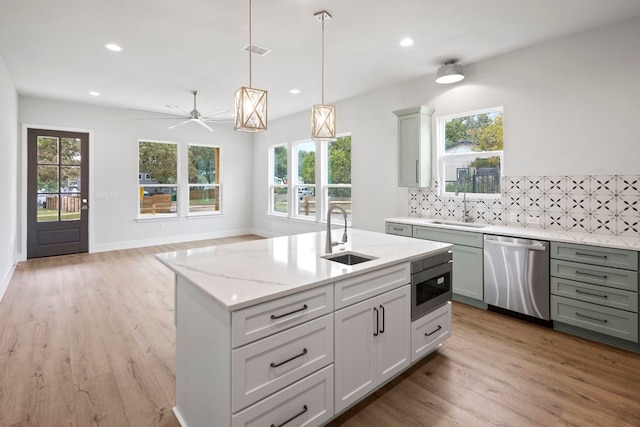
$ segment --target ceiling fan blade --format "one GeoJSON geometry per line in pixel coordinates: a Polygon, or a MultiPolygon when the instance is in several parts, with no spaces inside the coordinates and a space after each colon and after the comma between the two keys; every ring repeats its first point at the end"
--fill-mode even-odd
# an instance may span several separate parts
{"type": "Polygon", "coordinates": [[[211,132],[214,132],[214,130],[204,122],[201,120],[196,120],[196,122],[200,124],[200,125],[204,127],[211,132]]]}
{"type": "Polygon", "coordinates": [[[221,109],[223,110],[220,110],[204,114],[200,117],[210,117],[221,114],[227,113],[230,110],[225,109],[221,109]]]}
{"type": "Polygon", "coordinates": [[[168,104],[165,106],[176,109],[181,112],[186,116],[190,116],[190,113],[182,108],[176,105],[170,104],[168,104]]]}
{"type": "Polygon", "coordinates": [[[165,117],[160,117],[140,118],[134,118],[131,120],[168,120],[185,119],[185,117],[175,115],[177,116],[165,117]]]}
{"type": "Polygon", "coordinates": [[[175,125],[169,127],[168,129],[173,129],[177,127],[187,123],[191,121],[191,119],[188,119],[184,121],[175,125]]]}

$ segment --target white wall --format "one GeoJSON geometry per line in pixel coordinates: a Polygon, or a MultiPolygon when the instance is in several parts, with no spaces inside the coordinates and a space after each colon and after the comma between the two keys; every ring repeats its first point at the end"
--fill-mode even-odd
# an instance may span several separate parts
{"type": "MultiPolygon", "coordinates": [[[[90,252],[232,235],[251,232],[252,190],[252,152],[250,135],[232,131],[232,127],[219,125],[212,134],[197,124],[186,124],[170,131],[166,128],[170,125],[164,120],[133,120],[141,117],[158,116],[145,113],[113,108],[108,108],[20,96],[19,101],[19,120],[21,124],[39,127],[71,128],[91,132],[90,149],[90,252]],[[158,221],[136,221],[138,205],[138,143],[139,139],[215,145],[221,147],[222,216],[158,221]]],[[[26,177],[25,158],[19,176],[26,177]]],[[[23,224],[22,236],[26,235],[26,220],[22,214],[23,224]]],[[[26,187],[23,179],[20,191],[24,197],[26,187]]],[[[25,238],[21,237],[23,255],[25,238]]],[[[23,198],[20,205],[27,206],[23,198]]]]}
{"type": "MultiPolygon", "coordinates": [[[[465,71],[467,77],[462,83],[448,86],[436,85],[432,75],[407,83],[337,103],[338,132],[352,132],[352,169],[353,227],[378,231],[384,231],[384,218],[407,213],[407,190],[397,187],[396,119],[392,110],[424,104],[434,107],[434,139],[436,118],[443,115],[503,105],[505,118],[504,171],[506,175],[537,175],[638,174],[638,160],[640,153],[636,117],[640,110],[640,56],[637,49],[640,44],[640,18],[566,37],[466,66],[465,71]]],[[[272,218],[267,215],[267,162],[269,145],[309,137],[309,111],[271,122],[268,131],[254,138],[254,227],[266,233],[287,234],[310,230],[319,226],[272,218]]]]}
{"type": "Polygon", "coordinates": [[[2,203],[0,210],[0,300],[8,283],[16,259],[17,202],[17,198],[18,130],[17,122],[18,110],[18,96],[7,69],[3,58],[0,54],[0,184],[0,199],[2,203]]]}

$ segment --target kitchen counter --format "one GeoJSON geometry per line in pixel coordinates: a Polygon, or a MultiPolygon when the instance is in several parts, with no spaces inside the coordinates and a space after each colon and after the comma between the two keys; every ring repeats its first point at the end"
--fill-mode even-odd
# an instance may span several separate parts
{"type": "Polygon", "coordinates": [[[390,222],[414,225],[418,225],[486,234],[492,234],[526,238],[544,240],[568,243],[575,243],[602,247],[622,249],[640,250],[640,237],[622,237],[610,235],[579,232],[551,230],[529,227],[497,225],[487,225],[484,227],[472,227],[464,225],[464,223],[455,224],[455,221],[444,221],[450,224],[438,224],[433,222],[442,220],[430,218],[408,217],[395,217],[385,219],[386,222],[390,222]]]}
{"type": "MultiPolygon", "coordinates": [[[[350,266],[324,259],[326,231],[231,244],[157,254],[156,258],[185,280],[197,286],[228,311],[233,311],[329,283],[389,266],[449,250],[453,245],[355,229],[348,229],[348,243],[333,247],[333,254],[347,251],[374,257],[377,259],[350,266]]],[[[333,230],[333,238],[341,238],[342,231],[333,230]]]]}

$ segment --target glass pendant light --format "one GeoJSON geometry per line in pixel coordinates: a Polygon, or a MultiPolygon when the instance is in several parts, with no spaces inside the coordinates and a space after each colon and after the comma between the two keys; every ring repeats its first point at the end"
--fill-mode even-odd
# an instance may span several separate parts
{"type": "Polygon", "coordinates": [[[234,130],[250,132],[260,132],[267,129],[267,90],[252,88],[252,0],[249,1],[249,87],[241,87],[235,94],[235,119],[234,130]]]}
{"type": "Polygon", "coordinates": [[[329,140],[335,139],[336,132],[335,113],[335,105],[324,105],[324,21],[333,18],[327,11],[322,11],[314,14],[314,15],[322,24],[322,105],[314,105],[312,111],[312,139],[316,141],[329,140]]]}

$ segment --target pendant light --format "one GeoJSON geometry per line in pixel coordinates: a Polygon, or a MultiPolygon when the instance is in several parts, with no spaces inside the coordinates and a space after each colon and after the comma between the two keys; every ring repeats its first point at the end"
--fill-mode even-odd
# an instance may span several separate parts
{"type": "Polygon", "coordinates": [[[252,88],[252,0],[249,1],[249,87],[241,87],[235,94],[235,121],[234,130],[250,132],[260,132],[267,129],[267,90],[252,88]]]}
{"type": "Polygon", "coordinates": [[[322,105],[314,105],[312,111],[312,139],[316,141],[331,140],[335,139],[336,132],[335,113],[335,105],[324,105],[324,26],[325,20],[329,20],[333,17],[326,11],[322,11],[314,14],[314,15],[322,24],[322,105]]]}

